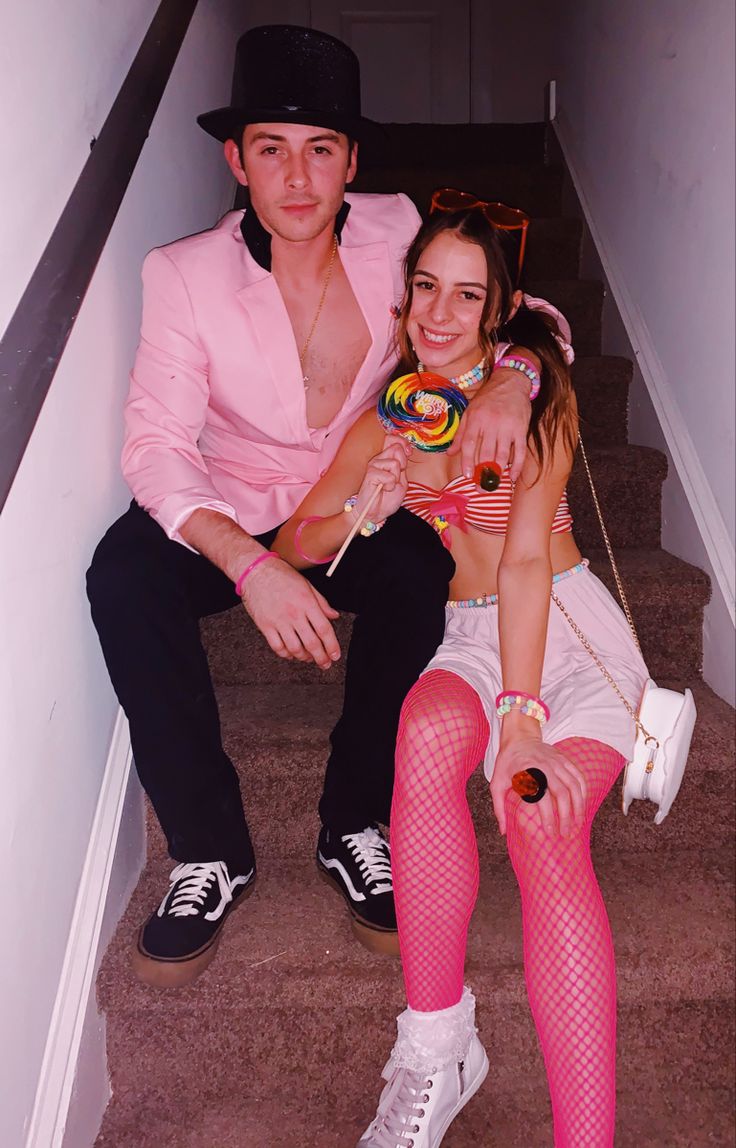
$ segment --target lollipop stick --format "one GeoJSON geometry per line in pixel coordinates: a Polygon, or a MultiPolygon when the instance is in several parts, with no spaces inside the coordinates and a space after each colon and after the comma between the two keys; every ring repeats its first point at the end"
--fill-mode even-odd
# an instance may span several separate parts
{"type": "Polygon", "coordinates": [[[326,577],[331,577],[337,567],[353,538],[360,529],[380,494],[383,488],[382,484],[377,484],[374,492],[361,514],[354,524],[331,564],[326,573],[326,577]]]}

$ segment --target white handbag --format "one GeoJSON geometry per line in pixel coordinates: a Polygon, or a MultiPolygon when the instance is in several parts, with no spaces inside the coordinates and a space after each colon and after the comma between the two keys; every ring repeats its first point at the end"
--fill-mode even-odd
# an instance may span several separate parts
{"type": "MultiPolygon", "coordinates": [[[[590,643],[571,617],[554,591],[551,598],[565,616],[579,639],[619,697],[635,723],[637,732],[633,758],[626,766],[623,779],[622,807],[625,815],[634,799],[650,800],[658,806],[654,821],[659,825],[668,814],[681,785],[696,718],[696,709],[691,691],[687,689],[683,693],[660,687],[650,678],[646,681],[638,709],[634,709],[593,649],[590,643]]],[[[602,515],[583,442],[578,439],[592,494],[622,605],[637,647],[641,648],[602,515]]]]}
{"type": "Polygon", "coordinates": [[[633,799],[650,800],[659,806],[654,821],[659,825],[668,813],[681,785],[696,718],[696,709],[691,691],[686,689],[684,694],[658,686],[649,678],[645,686],[638,713],[637,736],[632,760],[627,764],[624,776],[622,805],[625,815],[633,799]]]}

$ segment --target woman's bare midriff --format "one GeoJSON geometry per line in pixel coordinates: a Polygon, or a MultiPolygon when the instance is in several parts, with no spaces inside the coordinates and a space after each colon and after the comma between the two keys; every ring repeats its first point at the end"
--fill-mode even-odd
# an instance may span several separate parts
{"type": "MultiPolygon", "coordinates": [[[[503,536],[486,534],[468,525],[467,533],[463,533],[456,527],[452,528],[452,555],[456,562],[457,572],[450,585],[450,599],[461,600],[497,593],[497,574],[505,540],[503,536]]],[[[553,573],[558,573],[571,568],[581,561],[581,555],[571,531],[550,536],[550,557],[553,573]]]]}

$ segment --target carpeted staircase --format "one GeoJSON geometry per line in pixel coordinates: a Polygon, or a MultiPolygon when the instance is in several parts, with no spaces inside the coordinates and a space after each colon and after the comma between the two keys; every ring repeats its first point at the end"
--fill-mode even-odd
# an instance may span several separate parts
{"type": "MultiPolygon", "coordinates": [[[[203,623],[221,710],[226,748],[239,769],[261,875],[255,892],[228,924],[217,960],[194,987],[164,994],[137,984],[129,969],[129,949],[135,928],[162,896],[170,867],[160,832],[149,812],[149,863],[103,963],[98,983],[99,1004],[106,1014],[113,1095],[98,1141],[105,1148],[352,1148],[373,1114],[403,992],[398,962],[370,955],[353,940],[343,903],[318,879],[314,863],[319,795],[329,730],[341,706],[342,668],[321,671],[276,660],[240,609],[203,623]]],[[[366,171],[355,184],[357,191],[404,190],[424,207],[434,186],[453,185],[524,208],[532,215],[526,289],[558,304],[571,321],[576,352],[575,379],[592,468],[651,671],[661,682],[693,685],[700,714],[690,762],[676,806],[661,828],[652,824],[653,809],[638,803],[624,819],[617,786],[593,827],[594,856],[611,917],[619,962],[619,1092],[617,1148],[700,1148],[733,1145],[733,711],[700,681],[703,609],[710,592],[706,575],[660,549],[660,492],[667,461],[657,451],[627,444],[627,393],[632,371],[629,361],[601,355],[602,285],[578,279],[582,222],[561,216],[562,170],[545,162],[543,125],[431,127],[413,125],[392,128],[393,165],[366,171]]],[[[481,896],[471,929],[467,979],[479,999],[478,1022],[492,1068],[481,1093],[449,1130],[442,1148],[552,1148],[551,1119],[542,1063],[525,998],[518,899],[511,867],[492,819],[485,783],[477,774],[470,788],[483,857],[481,896]]],[[[570,489],[577,538],[599,574],[612,584],[584,475],[576,470],[570,489]]],[[[351,623],[343,618],[338,627],[344,650],[351,623]]]]}

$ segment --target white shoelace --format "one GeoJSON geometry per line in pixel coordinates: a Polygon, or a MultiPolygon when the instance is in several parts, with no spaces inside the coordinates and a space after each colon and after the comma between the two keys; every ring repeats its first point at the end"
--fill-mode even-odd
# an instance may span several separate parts
{"type": "Polygon", "coordinates": [[[345,835],[342,838],[359,863],[358,867],[367,886],[376,885],[368,890],[372,894],[378,894],[392,891],[391,867],[388,844],[377,830],[371,827],[358,833],[345,835]]]}
{"type": "Polygon", "coordinates": [[[212,863],[181,863],[171,871],[170,880],[173,885],[178,883],[179,887],[173,897],[171,888],[162,901],[158,911],[158,916],[163,917],[165,913],[179,917],[196,915],[200,913],[211,886],[216,878],[219,886],[220,905],[210,913],[206,914],[207,919],[216,920],[221,914],[225,907],[233,898],[226,866],[224,862],[212,863]]]}
{"type": "Polygon", "coordinates": [[[424,1107],[429,1101],[428,1091],[432,1086],[432,1080],[424,1073],[420,1074],[406,1069],[398,1069],[385,1091],[379,1104],[376,1120],[371,1130],[371,1135],[375,1148],[412,1148],[414,1141],[413,1137],[421,1130],[420,1122],[425,1113],[424,1107]]]}

